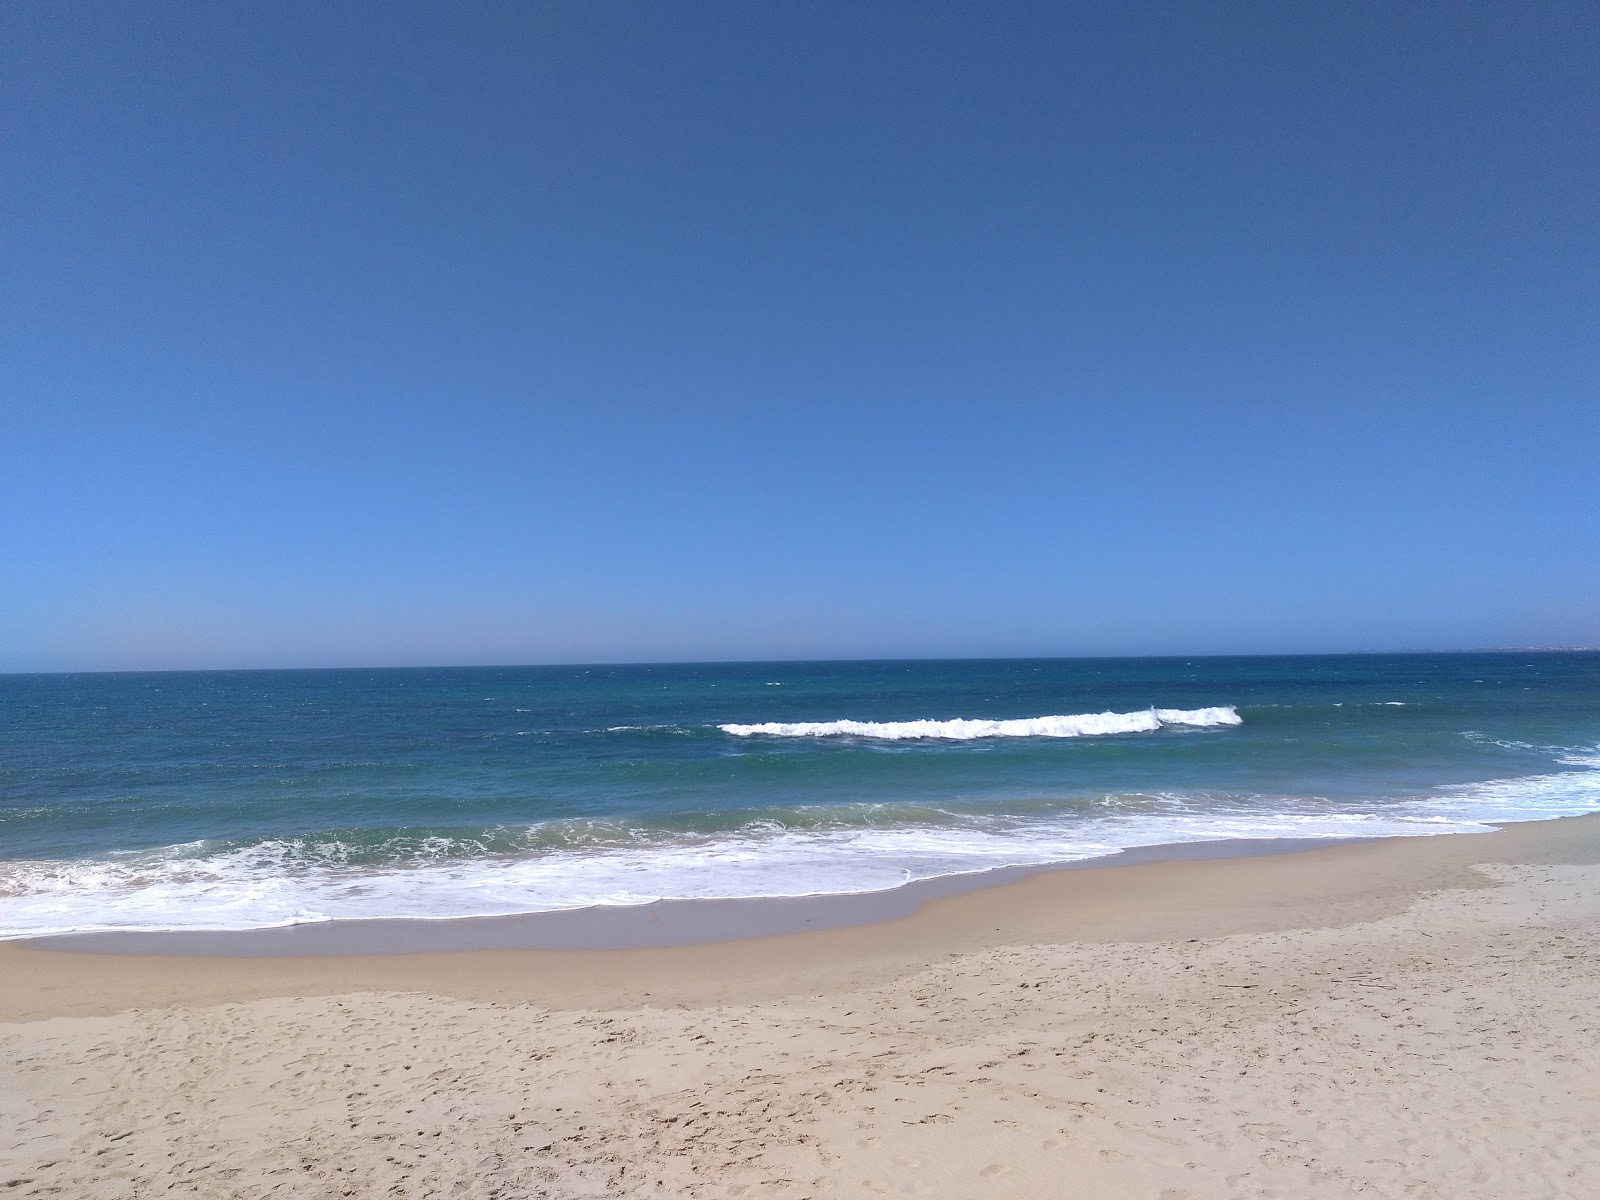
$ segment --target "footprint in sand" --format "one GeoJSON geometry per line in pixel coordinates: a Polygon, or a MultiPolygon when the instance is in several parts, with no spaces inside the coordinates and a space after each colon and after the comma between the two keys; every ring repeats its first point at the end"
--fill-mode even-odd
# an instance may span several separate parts
{"type": "Polygon", "coordinates": [[[980,1177],[990,1178],[1003,1176],[1011,1173],[1012,1168],[1004,1164],[997,1163],[988,1165],[981,1169],[978,1173],[980,1177]]]}

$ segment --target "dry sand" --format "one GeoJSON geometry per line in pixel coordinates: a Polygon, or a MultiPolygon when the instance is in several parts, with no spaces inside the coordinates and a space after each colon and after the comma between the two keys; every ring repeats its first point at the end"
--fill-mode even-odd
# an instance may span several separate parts
{"type": "Polygon", "coordinates": [[[0,1197],[804,1197],[1597,1197],[1600,1185],[1600,817],[1515,826],[1491,835],[1389,841],[1262,858],[1165,863],[1038,875],[1001,887],[935,901],[909,917],[876,925],[693,948],[578,952],[509,951],[322,959],[158,958],[0,947],[0,1197]]]}

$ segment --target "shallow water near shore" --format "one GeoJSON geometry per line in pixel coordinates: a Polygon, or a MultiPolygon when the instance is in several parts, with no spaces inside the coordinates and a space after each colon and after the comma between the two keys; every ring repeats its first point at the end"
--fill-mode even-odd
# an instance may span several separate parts
{"type": "Polygon", "coordinates": [[[1127,847],[1221,839],[1361,837],[1482,830],[1487,824],[1600,810],[1600,653],[1495,654],[278,671],[0,677],[0,937],[96,930],[237,930],[341,919],[487,916],[666,900],[870,892],[963,872],[1087,859],[1127,847]]]}

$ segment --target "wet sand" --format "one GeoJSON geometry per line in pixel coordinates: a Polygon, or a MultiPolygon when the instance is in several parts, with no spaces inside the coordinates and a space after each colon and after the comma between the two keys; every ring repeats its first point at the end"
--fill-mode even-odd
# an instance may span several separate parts
{"type": "Polygon", "coordinates": [[[0,1090],[0,1184],[14,1196],[1031,1196],[1586,1196],[1600,1193],[1600,816],[1511,826],[1495,834],[1388,840],[1245,858],[1175,860],[1033,874],[979,890],[923,897],[894,919],[693,945],[363,954],[111,953],[0,946],[0,1035],[9,1069],[0,1090]]]}
{"type": "Polygon", "coordinates": [[[1133,848],[1094,858],[1064,863],[1011,867],[918,880],[896,888],[862,893],[728,899],[667,900],[637,905],[603,906],[495,917],[439,919],[351,919],[242,931],[125,931],[51,936],[24,940],[23,947],[94,953],[253,957],[352,956],[515,949],[562,950],[690,946],[874,924],[908,916],[934,900],[1018,882],[1032,875],[1065,870],[1091,870],[1166,861],[1270,855],[1330,847],[1328,839],[1228,839],[1133,848]]]}

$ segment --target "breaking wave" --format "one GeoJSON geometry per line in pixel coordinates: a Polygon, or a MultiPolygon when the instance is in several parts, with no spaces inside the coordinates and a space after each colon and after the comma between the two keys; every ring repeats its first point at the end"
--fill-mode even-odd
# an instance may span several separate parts
{"type": "Polygon", "coordinates": [[[1192,709],[1150,709],[1124,713],[1104,712],[996,720],[966,719],[867,722],[851,720],[820,722],[777,722],[719,725],[720,730],[733,736],[814,737],[850,736],[886,740],[930,739],[967,740],[1001,737],[1025,737],[1066,738],[1154,732],[1166,727],[1208,727],[1241,725],[1242,719],[1232,705],[1192,709]]]}

